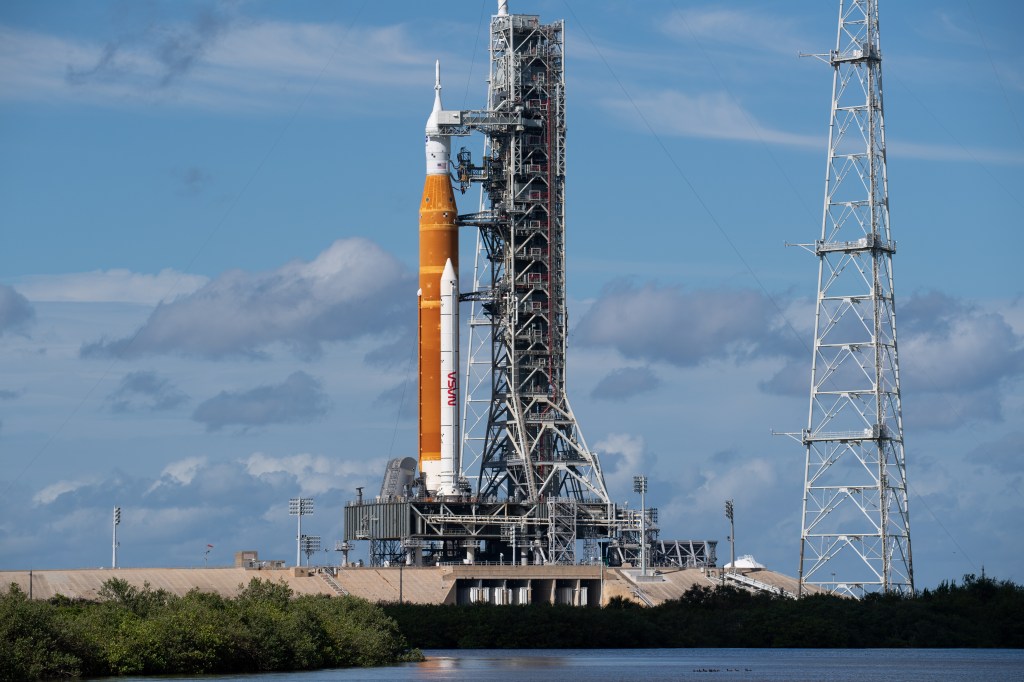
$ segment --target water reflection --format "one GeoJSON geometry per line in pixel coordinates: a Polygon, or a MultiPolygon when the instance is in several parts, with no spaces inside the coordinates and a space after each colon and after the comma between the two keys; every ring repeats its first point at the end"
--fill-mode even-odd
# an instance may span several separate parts
{"type": "Polygon", "coordinates": [[[606,682],[684,680],[723,682],[816,682],[826,679],[836,682],[932,682],[939,679],[956,682],[978,682],[982,680],[1024,680],[1024,650],[962,650],[686,649],[606,650],[427,650],[426,661],[376,669],[346,669],[245,675],[160,678],[114,678],[118,682],[182,682],[186,680],[245,682],[327,682],[427,680],[431,682],[466,679],[475,682],[551,681],[556,682],[606,682]]]}

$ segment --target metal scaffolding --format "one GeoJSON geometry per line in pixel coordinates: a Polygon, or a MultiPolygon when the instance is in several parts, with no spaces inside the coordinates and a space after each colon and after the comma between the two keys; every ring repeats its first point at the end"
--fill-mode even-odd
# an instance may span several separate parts
{"type": "Polygon", "coordinates": [[[800,585],[812,584],[834,592],[858,597],[871,592],[913,593],[913,577],[898,360],[892,260],[896,248],[890,232],[877,0],[841,0],[836,48],[826,55],[815,55],[833,67],[833,91],[821,239],[803,246],[820,259],[808,426],[798,436],[806,450],[799,575],[800,585]]]}
{"type": "Polygon", "coordinates": [[[463,461],[478,466],[478,487],[480,496],[523,501],[565,498],[588,504],[610,504],[597,455],[587,448],[566,394],[565,351],[567,330],[565,296],[565,130],[564,23],[542,24],[537,16],[498,14],[492,18],[490,33],[491,66],[488,104],[486,156],[480,169],[460,166],[460,177],[473,176],[481,181],[487,202],[479,213],[461,217],[462,224],[477,225],[480,231],[474,298],[468,380],[464,385],[477,392],[467,398],[463,461]],[[486,402],[487,410],[471,422],[471,406],[486,402]],[[472,375],[474,367],[490,375],[489,385],[472,375]],[[482,335],[489,337],[489,345],[476,340],[482,335]],[[492,125],[518,120],[520,125],[492,125]]]}

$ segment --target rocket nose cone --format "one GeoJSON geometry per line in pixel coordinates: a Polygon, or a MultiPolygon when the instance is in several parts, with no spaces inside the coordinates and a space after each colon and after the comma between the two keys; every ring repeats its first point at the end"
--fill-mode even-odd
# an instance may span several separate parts
{"type": "Polygon", "coordinates": [[[456,279],[456,274],[452,262],[451,258],[447,258],[442,274],[442,281],[448,281],[456,279]]]}

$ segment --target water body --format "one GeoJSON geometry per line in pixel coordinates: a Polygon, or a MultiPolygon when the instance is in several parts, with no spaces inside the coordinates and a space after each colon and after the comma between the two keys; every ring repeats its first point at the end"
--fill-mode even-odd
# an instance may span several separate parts
{"type": "Polygon", "coordinates": [[[184,680],[254,682],[444,681],[467,680],[494,682],[553,680],[560,682],[658,682],[671,680],[769,682],[864,682],[1005,681],[1024,680],[1024,650],[935,649],[677,649],[573,650],[425,650],[428,661],[384,668],[328,670],[305,672],[243,675],[159,678],[150,677],[116,678],[120,682],[180,682],[184,680]]]}

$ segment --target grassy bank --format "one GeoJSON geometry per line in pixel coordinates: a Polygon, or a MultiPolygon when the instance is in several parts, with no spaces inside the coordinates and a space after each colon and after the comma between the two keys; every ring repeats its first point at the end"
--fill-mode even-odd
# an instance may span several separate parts
{"type": "Polygon", "coordinates": [[[195,590],[180,598],[163,590],[139,589],[118,578],[104,582],[100,602],[74,601],[59,597],[46,601],[32,601],[15,584],[0,595],[0,680],[20,681],[83,676],[230,673],[383,665],[420,658],[418,651],[411,651],[395,622],[378,607],[355,597],[302,596],[295,599],[289,586],[253,578],[233,600],[195,590]]]}
{"type": "Polygon", "coordinates": [[[799,601],[766,595],[755,595],[730,587],[693,587],[680,598],[653,608],[642,608],[619,599],[603,609],[554,606],[459,606],[385,605],[385,610],[412,644],[421,648],[550,648],[720,647],[863,648],[887,647],[943,648],[978,647],[1024,648],[1024,588],[1010,582],[967,576],[961,584],[946,583],[911,598],[875,595],[859,601],[826,595],[807,597],[799,601]]]}

